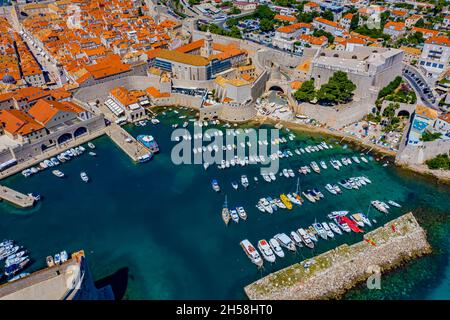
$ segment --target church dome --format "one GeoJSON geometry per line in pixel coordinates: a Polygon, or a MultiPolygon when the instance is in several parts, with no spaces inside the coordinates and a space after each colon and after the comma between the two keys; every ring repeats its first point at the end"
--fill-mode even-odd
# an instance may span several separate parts
{"type": "Polygon", "coordinates": [[[15,84],[16,82],[14,78],[10,75],[6,75],[2,78],[2,82],[5,84],[15,84]]]}

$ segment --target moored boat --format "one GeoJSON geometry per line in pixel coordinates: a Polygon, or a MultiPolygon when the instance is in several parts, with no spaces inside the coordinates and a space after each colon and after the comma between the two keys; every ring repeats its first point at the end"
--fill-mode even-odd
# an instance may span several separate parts
{"type": "Polygon", "coordinates": [[[259,268],[263,266],[263,261],[258,252],[250,242],[248,239],[245,239],[240,242],[240,244],[241,246],[251,262],[258,266],[259,268]]]}
{"type": "Polygon", "coordinates": [[[285,206],[288,210],[291,210],[293,206],[291,202],[285,194],[281,194],[280,197],[280,199],[285,206]]]}
{"type": "Polygon", "coordinates": [[[239,216],[242,220],[246,220],[247,218],[247,214],[245,210],[242,206],[238,207],[237,206],[236,210],[239,216]]]}
{"type": "Polygon", "coordinates": [[[279,257],[282,258],[285,256],[283,251],[279,243],[276,239],[272,238],[269,241],[270,246],[275,254],[279,257]]]}
{"type": "Polygon", "coordinates": [[[296,251],[296,247],[293,241],[284,233],[281,233],[274,236],[274,238],[278,241],[281,246],[291,251],[296,251]]]}
{"type": "Polygon", "coordinates": [[[266,240],[264,239],[258,241],[258,248],[260,251],[262,255],[265,260],[272,263],[275,262],[276,258],[276,257],[270,246],[266,240]]]}

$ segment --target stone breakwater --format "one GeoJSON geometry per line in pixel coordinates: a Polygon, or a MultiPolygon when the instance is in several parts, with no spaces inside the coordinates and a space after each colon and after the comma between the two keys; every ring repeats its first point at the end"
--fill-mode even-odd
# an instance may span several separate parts
{"type": "Polygon", "coordinates": [[[426,237],[426,233],[418,223],[412,213],[408,213],[364,235],[364,240],[350,246],[345,244],[312,258],[291,266],[269,275],[245,287],[244,289],[248,297],[253,300],[301,300],[324,299],[335,299],[341,297],[348,289],[365,280],[376,272],[382,272],[396,267],[405,262],[432,252],[426,237]]]}

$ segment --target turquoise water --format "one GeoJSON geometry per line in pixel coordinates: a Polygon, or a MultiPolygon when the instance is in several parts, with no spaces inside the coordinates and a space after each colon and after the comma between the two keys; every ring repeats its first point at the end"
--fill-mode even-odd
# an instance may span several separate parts
{"type": "MultiPolygon", "coordinates": [[[[253,176],[259,176],[258,166],[236,167],[221,171],[212,165],[206,172],[201,165],[173,165],[169,155],[175,142],[170,142],[171,122],[183,123],[178,114],[171,112],[166,117],[160,116],[161,125],[128,128],[133,135],[151,133],[160,144],[161,152],[149,163],[135,164],[105,136],[95,140],[97,158],[85,154],[59,167],[68,177],[61,180],[53,176],[49,170],[28,178],[17,175],[1,183],[25,192],[39,192],[45,198],[32,210],[17,209],[0,202],[0,237],[14,239],[29,250],[34,261],[27,271],[33,271],[45,266],[45,256],[64,250],[73,251],[84,249],[94,278],[99,279],[112,276],[101,283],[111,281],[120,299],[216,299],[245,298],[242,287],[269,273],[344,243],[351,243],[361,240],[361,235],[344,235],[330,241],[321,241],[314,251],[303,249],[298,255],[288,254],[273,265],[265,264],[264,270],[258,271],[245,255],[239,245],[240,240],[247,238],[255,245],[260,238],[269,239],[278,232],[287,232],[310,225],[314,220],[325,221],[326,214],[333,210],[367,211],[370,199],[392,199],[402,204],[404,208],[393,210],[387,217],[371,210],[370,215],[380,224],[410,210],[417,212],[419,220],[423,220],[432,241],[434,253],[382,278],[382,290],[370,291],[361,287],[350,291],[346,299],[411,299],[450,299],[450,274],[448,237],[450,228],[448,220],[450,209],[448,188],[436,185],[427,179],[372,160],[369,164],[352,165],[337,171],[330,167],[320,175],[313,173],[300,177],[300,188],[320,187],[326,198],[315,205],[308,202],[290,212],[280,210],[272,215],[262,214],[254,206],[260,197],[295,191],[296,179],[277,178],[276,182],[269,184],[261,180],[257,185],[253,181],[253,176]],[[220,215],[225,195],[213,192],[209,182],[216,177],[228,196],[229,206],[243,204],[249,216],[246,222],[225,226],[220,215]],[[361,174],[368,176],[373,183],[359,190],[344,190],[341,196],[332,196],[323,187],[326,183],[361,174]],[[233,190],[230,183],[244,173],[248,175],[251,185],[249,190],[233,190]],[[87,172],[92,180],[88,185],[80,180],[79,174],[82,170],[87,172]]],[[[281,160],[281,168],[297,168],[314,160],[329,159],[333,156],[352,155],[361,151],[336,145],[334,149],[281,160]]],[[[321,142],[324,137],[297,132],[297,141],[287,143],[291,147],[321,142]]]]}

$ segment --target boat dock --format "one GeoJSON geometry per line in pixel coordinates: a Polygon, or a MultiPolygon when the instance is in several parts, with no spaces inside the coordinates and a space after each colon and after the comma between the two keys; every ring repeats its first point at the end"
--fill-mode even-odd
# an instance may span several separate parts
{"type": "Polygon", "coordinates": [[[140,157],[144,155],[149,153],[149,150],[139,142],[130,134],[125,130],[116,124],[112,124],[106,128],[106,134],[128,155],[133,161],[138,162],[140,157]]]}
{"type": "Polygon", "coordinates": [[[397,267],[403,263],[431,252],[431,247],[427,240],[426,233],[418,223],[412,213],[407,213],[364,235],[363,240],[350,246],[345,244],[314,257],[268,275],[244,288],[246,294],[252,300],[302,300],[335,299],[340,297],[350,288],[374,274],[397,267]]]}
{"type": "Polygon", "coordinates": [[[72,254],[68,261],[61,264],[39,270],[21,279],[0,285],[0,300],[66,300],[79,299],[86,300],[115,299],[110,286],[98,289],[95,286],[87,266],[83,250],[72,254]]]}
{"type": "Polygon", "coordinates": [[[34,204],[34,199],[31,197],[27,195],[23,194],[8,187],[4,186],[0,186],[0,200],[4,200],[13,204],[19,207],[24,208],[32,207],[34,204]]]}

